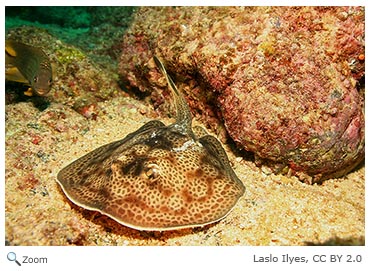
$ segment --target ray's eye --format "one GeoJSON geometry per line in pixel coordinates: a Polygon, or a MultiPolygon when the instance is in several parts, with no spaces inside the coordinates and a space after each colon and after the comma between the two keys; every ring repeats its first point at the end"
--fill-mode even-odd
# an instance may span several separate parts
{"type": "Polygon", "coordinates": [[[153,180],[159,177],[160,175],[160,170],[158,165],[154,164],[149,164],[145,171],[145,175],[148,179],[153,180]]]}
{"type": "Polygon", "coordinates": [[[36,75],[33,79],[34,83],[37,83],[38,81],[38,77],[36,75]]]}

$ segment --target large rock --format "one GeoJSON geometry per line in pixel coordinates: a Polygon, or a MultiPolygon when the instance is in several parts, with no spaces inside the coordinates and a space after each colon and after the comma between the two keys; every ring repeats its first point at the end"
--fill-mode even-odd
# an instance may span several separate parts
{"type": "Polygon", "coordinates": [[[158,82],[158,76],[151,59],[154,53],[164,60],[166,66],[184,92],[194,114],[204,119],[214,128],[218,125],[217,118],[221,118],[230,136],[246,150],[254,152],[258,160],[277,170],[294,174],[308,182],[315,182],[331,177],[340,177],[352,169],[364,158],[364,7],[358,7],[274,7],[224,7],[220,8],[202,7],[185,7],[181,8],[143,8],[137,11],[132,27],[124,37],[123,48],[119,69],[122,79],[142,91],[152,91],[151,96],[157,106],[161,105],[168,94],[158,82]]]}

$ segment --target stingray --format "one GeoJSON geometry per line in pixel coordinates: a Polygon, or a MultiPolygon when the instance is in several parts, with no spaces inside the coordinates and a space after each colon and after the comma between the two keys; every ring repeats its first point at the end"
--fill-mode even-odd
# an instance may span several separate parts
{"type": "Polygon", "coordinates": [[[112,218],[121,224],[139,230],[161,231],[203,226],[221,220],[231,211],[245,191],[244,185],[238,178],[231,167],[227,156],[220,142],[199,126],[192,128],[192,118],[190,110],[185,100],[166,71],[162,63],[158,58],[153,57],[157,66],[165,76],[175,102],[176,112],[176,122],[166,127],[161,121],[156,120],[150,121],[134,132],[129,134],[123,139],[101,146],[73,162],[58,172],[57,181],[69,200],[85,209],[97,211],[112,218]]]}

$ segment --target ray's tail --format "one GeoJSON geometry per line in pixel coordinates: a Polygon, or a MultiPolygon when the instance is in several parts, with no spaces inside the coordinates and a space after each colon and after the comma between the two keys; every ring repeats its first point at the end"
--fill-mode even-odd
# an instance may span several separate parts
{"type": "Polygon", "coordinates": [[[176,123],[173,125],[178,127],[181,129],[185,130],[186,133],[192,133],[191,125],[192,123],[192,117],[189,106],[188,105],[185,99],[182,94],[177,88],[172,79],[168,74],[163,64],[159,59],[158,57],[154,56],[154,60],[157,66],[161,71],[166,78],[167,81],[172,94],[174,96],[176,109],[176,123]]]}

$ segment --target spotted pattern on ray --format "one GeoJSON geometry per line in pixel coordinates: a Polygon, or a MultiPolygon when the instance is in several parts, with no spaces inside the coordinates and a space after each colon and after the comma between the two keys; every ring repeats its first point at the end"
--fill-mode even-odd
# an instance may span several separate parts
{"type": "Polygon", "coordinates": [[[114,219],[125,226],[140,230],[165,230],[178,229],[205,225],[218,221],[226,216],[244,193],[245,188],[230,166],[226,153],[217,139],[207,134],[203,128],[191,126],[191,113],[185,100],[166,71],[163,65],[158,58],[154,57],[154,61],[166,78],[174,98],[177,112],[176,122],[168,126],[157,120],[150,121],[134,132],[127,135],[124,139],[107,144],[96,149],[73,162],[61,170],[57,177],[57,181],[68,198],[76,204],[90,210],[96,210],[114,219]]]}

